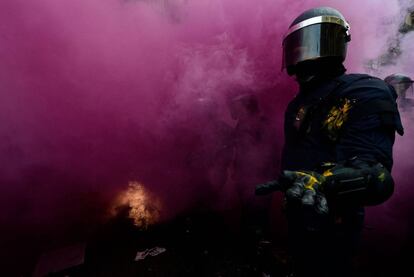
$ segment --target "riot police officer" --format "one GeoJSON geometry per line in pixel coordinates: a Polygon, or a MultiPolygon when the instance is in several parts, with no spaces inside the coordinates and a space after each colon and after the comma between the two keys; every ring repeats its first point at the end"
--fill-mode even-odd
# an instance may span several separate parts
{"type": "Polygon", "coordinates": [[[398,105],[400,110],[402,111],[406,111],[410,110],[414,108],[414,100],[407,97],[407,94],[414,94],[413,91],[413,85],[414,81],[408,76],[403,74],[393,74],[388,76],[383,80],[392,86],[395,90],[398,96],[398,105]]]}
{"type": "Polygon", "coordinates": [[[285,143],[282,155],[282,174],[279,180],[285,187],[286,205],[291,251],[293,257],[295,276],[351,276],[351,259],[363,226],[364,206],[379,204],[387,200],[393,193],[394,184],[390,173],[393,165],[392,150],[396,131],[403,135],[403,130],[395,100],[396,94],[383,80],[362,74],[345,74],[346,70],[343,65],[347,52],[347,44],[351,41],[350,27],[343,15],[337,10],[326,6],[305,11],[293,21],[283,41],[284,58],[283,65],[289,75],[295,76],[300,88],[299,92],[289,104],[285,114],[285,143]]]}

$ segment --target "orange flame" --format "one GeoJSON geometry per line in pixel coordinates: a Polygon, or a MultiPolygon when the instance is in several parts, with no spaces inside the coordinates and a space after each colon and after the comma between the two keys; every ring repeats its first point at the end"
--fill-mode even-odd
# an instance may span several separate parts
{"type": "Polygon", "coordinates": [[[116,201],[114,207],[112,211],[113,215],[118,214],[119,207],[129,207],[128,217],[133,220],[135,226],[145,229],[149,226],[154,224],[158,221],[160,216],[161,204],[159,200],[148,192],[141,183],[134,181],[128,183],[128,187],[125,191],[121,192],[116,201]]]}

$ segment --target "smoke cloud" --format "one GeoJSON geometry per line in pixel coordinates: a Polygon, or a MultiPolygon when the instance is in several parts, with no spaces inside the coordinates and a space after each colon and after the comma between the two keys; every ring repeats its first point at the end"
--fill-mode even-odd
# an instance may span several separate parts
{"type": "MultiPolygon", "coordinates": [[[[138,181],[161,199],[164,208],[160,217],[167,219],[193,208],[203,202],[212,190],[231,198],[231,190],[202,182],[206,177],[192,166],[199,161],[211,160],[212,151],[217,143],[215,123],[220,122],[232,127],[235,123],[229,111],[229,101],[244,91],[250,91],[257,95],[263,112],[274,130],[273,142],[278,150],[283,143],[282,126],[284,108],[295,93],[296,84],[281,70],[281,45],[284,33],[294,18],[305,9],[325,5],[339,9],[351,24],[352,41],[348,50],[347,68],[349,72],[367,71],[366,61],[382,55],[388,45],[383,34],[392,34],[400,23],[393,20],[403,10],[399,1],[338,1],[235,0],[161,1],[81,0],[64,1],[48,0],[2,0],[0,4],[0,82],[1,87],[0,116],[0,225],[6,239],[0,245],[8,246],[31,233],[39,233],[44,236],[87,228],[93,222],[99,222],[116,193],[126,188],[129,181],[138,181]]],[[[405,203],[412,193],[404,181],[414,166],[409,153],[414,149],[408,127],[407,138],[397,140],[395,171],[401,184],[387,209],[392,210],[400,203],[405,203]]],[[[412,71],[414,38],[411,32],[401,42],[402,56],[389,71],[412,71]]],[[[395,211],[397,217],[399,222],[407,221],[406,214],[395,211]]],[[[251,162],[259,161],[266,153],[258,153],[251,162]]]]}

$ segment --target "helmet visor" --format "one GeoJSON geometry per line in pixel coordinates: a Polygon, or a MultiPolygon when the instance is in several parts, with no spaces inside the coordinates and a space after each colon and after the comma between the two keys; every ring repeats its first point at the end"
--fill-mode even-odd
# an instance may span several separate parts
{"type": "Polygon", "coordinates": [[[316,24],[305,27],[290,34],[284,39],[283,44],[284,55],[283,68],[287,68],[288,72],[293,72],[292,69],[297,63],[304,61],[311,60],[323,57],[341,57],[345,60],[346,52],[346,46],[349,39],[345,28],[341,25],[329,23],[324,23],[320,24],[316,24]]]}

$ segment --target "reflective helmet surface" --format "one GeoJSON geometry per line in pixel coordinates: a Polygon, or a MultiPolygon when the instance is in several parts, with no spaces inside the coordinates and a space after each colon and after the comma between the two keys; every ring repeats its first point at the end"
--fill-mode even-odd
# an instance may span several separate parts
{"type": "Polygon", "coordinates": [[[346,59],[347,44],[350,40],[350,27],[341,13],[333,8],[327,7],[320,7],[305,11],[294,20],[290,26],[288,31],[283,41],[283,68],[286,68],[289,75],[295,74],[295,67],[299,62],[314,60],[322,58],[332,57],[338,59],[342,62],[346,59]]]}
{"type": "Polygon", "coordinates": [[[406,92],[409,91],[413,92],[413,85],[414,81],[408,76],[403,74],[399,74],[398,73],[387,76],[384,80],[384,81],[393,86],[399,97],[405,98],[406,96],[406,92]]]}

